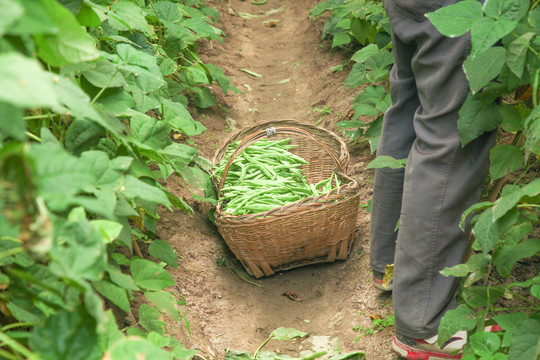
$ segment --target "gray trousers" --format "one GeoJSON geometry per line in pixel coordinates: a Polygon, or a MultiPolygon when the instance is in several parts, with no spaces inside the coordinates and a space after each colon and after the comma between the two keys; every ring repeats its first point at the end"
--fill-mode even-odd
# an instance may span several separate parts
{"type": "Polygon", "coordinates": [[[478,200],[483,182],[488,169],[489,152],[494,143],[496,132],[486,133],[464,147],[460,143],[457,127],[458,112],[464,103],[469,89],[462,65],[470,50],[470,35],[453,38],[443,37],[422,14],[458,1],[456,0],[385,0],[384,4],[389,16],[393,31],[392,37],[395,62],[390,75],[390,85],[393,104],[385,114],[377,155],[388,155],[398,159],[408,158],[406,168],[397,170],[386,168],[376,170],[372,205],[370,257],[372,269],[383,273],[386,264],[395,264],[393,299],[395,315],[395,328],[398,333],[415,338],[427,338],[436,334],[440,320],[446,311],[456,306],[455,298],[459,283],[459,279],[442,277],[439,270],[460,263],[467,247],[469,230],[463,231],[458,227],[462,213],[478,200]],[[399,230],[395,230],[399,219],[399,230]]]}

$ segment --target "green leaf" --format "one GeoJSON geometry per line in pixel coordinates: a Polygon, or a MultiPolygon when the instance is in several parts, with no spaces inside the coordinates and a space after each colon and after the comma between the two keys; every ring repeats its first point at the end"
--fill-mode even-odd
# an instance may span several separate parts
{"type": "Polygon", "coordinates": [[[115,118],[103,114],[97,111],[95,107],[91,104],[88,96],[73,80],[69,80],[61,76],[54,85],[54,92],[59,100],[66,108],[61,107],[54,110],[59,113],[70,115],[77,118],[83,118],[94,122],[108,130],[114,135],[120,137],[120,134],[126,130],[125,125],[115,118]]]}
{"type": "Polygon", "coordinates": [[[528,23],[533,27],[538,28],[536,29],[540,28],[540,8],[537,7],[530,12],[529,11],[528,18],[528,23]]]}
{"type": "Polygon", "coordinates": [[[483,356],[488,356],[493,354],[500,348],[501,344],[501,340],[497,334],[490,332],[479,332],[474,334],[470,337],[470,341],[473,351],[476,355],[483,356]]]}
{"type": "Polygon", "coordinates": [[[105,244],[99,232],[92,227],[89,222],[84,219],[77,222],[68,222],[60,229],[60,233],[50,252],[52,261],[50,265],[50,270],[57,275],[78,281],[81,279],[96,281],[100,280],[106,264],[106,259],[105,244]]]}
{"type": "Polygon", "coordinates": [[[523,130],[524,126],[525,119],[527,118],[527,111],[521,107],[517,106],[512,106],[504,103],[498,106],[503,116],[503,120],[500,126],[507,132],[513,132],[523,130]]]}
{"type": "Polygon", "coordinates": [[[93,151],[87,151],[82,154],[80,158],[84,164],[95,176],[95,184],[102,189],[116,190],[119,187],[121,175],[120,171],[116,169],[111,161],[105,152],[91,150],[93,151]]]}
{"type": "Polygon", "coordinates": [[[56,145],[51,143],[41,145],[37,144],[31,145],[30,154],[35,160],[37,173],[37,183],[39,191],[46,201],[52,201],[59,197],[73,196],[83,190],[91,187],[95,180],[95,176],[90,171],[79,159],[71,155],[56,145]]]}
{"type": "Polygon", "coordinates": [[[81,7],[75,17],[82,26],[94,27],[98,27],[101,25],[101,21],[99,17],[91,6],[85,3],[82,3],[81,7]]]}
{"type": "Polygon", "coordinates": [[[505,242],[504,240],[505,245],[515,246],[522,240],[531,233],[533,228],[531,223],[525,222],[511,227],[506,231],[505,236],[505,242]]]}
{"type": "Polygon", "coordinates": [[[127,313],[131,312],[130,306],[130,302],[128,298],[126,290],[110,282],[106,281],[99,281],[94,283],[94,286],[99,293],[108,299],[114,304],[127,313]]]}
{"type": "Polygon", "coordinates": [[[473,97],[473,95],[469,94],[463,106],[459,111],[458,128],[463,147],[464,146],[485,132],[493,130],[502,122],[502,116],[498,107],[495,103],[488,103],[484,102],[477,97],[473,97]]]}
{"type": "Polygon", "coordinates": [[[271,333],[272,338],[276,340],[290,340],[294,338],[302,338],[308,335],[309,334],[292,328],[290,328],[281,327],[276,329],[271,333]]]}
{"type": "Polygon", "coordinates": [[[117,69],[111,61],[104,59],[100,59],[94,63],[93,68],[89,70],[83,71],[82,74],[91,84],[99,88],[108,87],[120,87],[126,85],[126,81],[122,75],[117,69]]]}
{"type": "Polygon", "coordinates": [[[495,302],[499,298],[504,294],[504,289],[500,287],[492,286],[487,287],[481,286],[474,286],[463,289],[462,297],[469,307],[477,309],[480,308],[484,308],[495,302]]]}
{"type": "Polygon", "coordinates": [[[16,23],[19,18],[23,15],[25,11],[23,6],[21,6],[18,2],[11,0],[0,0],[0,8],[2,9],[3,15],[0,19],[0,36],[2,36],[8,30],[9,30],[12,25],[16,23]]]}
{"type": "Polygon", "coordinates": [[[214,80],[217,81],[218,84],[224,93],[227,93],[230,87],[230,79],[224,74],[222,69],[218,66],[211,64],[207,63],[206,66],[214,80]]]}
{"type": "Polygon", "coordinates": [[[502,38],[510,33],[516,26],[517,22],[509,20],[504,20],[504,19],[496,21],[490,18],[483,18],[483,19],[474,23],[471,30],[471,39],[472,47],[470,56],[474,57],[484,52],[502,38]]]}
{"type": "Polygon", "coordinates": [[[45,324],[35,327],[29,339],[30,347],[40,355],[41,359],[48,360],[68,359],[73,360],[96,360],[101,359],[101,353],[97,344],[96,324],[95,320],[90,316],[82,306],[79,306],[72,311],[61,310],[56,312],[46,320],[45,324]]]}
{"type": "Polygon", "coordinates": [[[460,228],[463,230],[465,227],[465,222],[466,220],[472,213],[480,211],[490,207],[493,206],[493,202],[481,202],[473,205],[463,213],[461,219],[460,224],[460,228]]]}
{"type": "Polygon", "coordinates": [[[135,99],[127,92],[120,88],[109,88],[103,92],[97,102],[106,112],[110,112],[114,115],[120,115],[124,114],[137,105],[135,99]]]}
{"type": "Polygon", "coordinates": [[[99,138],[105,134],[105,130],[94,122],[84,119],[75,119],[68,128],[65,135],[65,146],[68,151],[75,155],[79,155],[84,151],[89,150],[92,146],[98,144],[99,138]]]}
{"type": "Polygon", "coordinates": [[[155,258],[162,261],[175,268],[177,268],[177,258],[178,258],[170,244],[161,239],[154,239],[151,243],[148,249],[150,255],[155,258]]]}
{"type": "Polygon", "coordinates": [[[176,284],[169,273],[167,272],[157,264],[151,261],[143,259],[135,259],[131,261],[130,268],[136,284],[142,288],[149,290],[161,290],[165,288],[176,284]]]}
{"type": "Polygon", "coordinates": [[[441,33],[446,36],[453,37],[461,36],[471,29],[472,25],[483,18],[483,11],[481,3],[476,1],[461,1],[456,4],[443,7],[434,12],[426,14],[426,16],[441,33]]]}
{"type": "Polygon", "coordinates": [[[516,262],[522,259],[536,255],[540,250],[540,239],[528,239],[516,245],[503,246],[497,249],[493,255],[493,263],[500,274],[505,277],[509,276],[512,269],[516,262]]]}
{"type": "Polygon", "coordinates": [[[159,310],[146,304],[142,304],[139,309],[139,322],[143,328],[150,332],[153,331],[163,335],[167,327],[165,322],[160,319],[161,315],[159,310]]]}
{"type": "Polygon", "coordinates": [[[194,17],[184,21],[183,24],[186,27],[192,30],[196,33],[204,37],[211,37],[216,34],[215,28],[204,21],[202,17],[194,17]]]}
{"type": "Polygon", "coordinates": [[[505,63],[505,57],[506,51],[504,47],[497,46],[490,48],[481,54],[475,57],[470,57],[466,59],[463,65],[465,73],[469,82],[472,92],[475,93],[490,82],[491,80],[495,79],[500,72],[505,63]]]}
{"type": "Polygon", "coordinates": [[[509,347],[513,336],[513,333],[520,323],[526,319],[527,315],[523,313],[519,312],[514,312],[510,313],[495,315],[493,318],[501,327],[504,331],[504,335],[502,343],[502,346],[509,347]]]}
{"type": "Polygon", "coordinates": [[[529,0],[487,0],[484,5],[484,11],[486,15],[494,18],[495,19],[504,19],[518,21],[526,14],[529,6],[529,0]]]}
{"type": "Polygon", "coordinates": [[[26,141],[25,126],[23,119],[23,111],[19,108],[7,103],[0,101],[0,114],[3,114],[0,118],[0,143],[3,141],[2,137],[5,136],[11,137],[17,141],[26,141]]]}
{"type": "Polygon", "coordinates": [[[169,100],[162,101],[163,111],[163,115],[167,122],[174,129],[182,132],[189,136],[193,136],[201,134],[206,128],[201,122],[194,121],[191,115],[187,109],[183,104],[169,100]]]}
{"type": "Polygon", "coordinates": [[[24,35],[47,34],[54,34],[58,32],[58,28],[56,27],[54,22],[46,11],[42,1],[18,1],[24,8],[24,16],[21,16],[11,28],[7,29],[7,33],[13,35],[24,35]]]}
{"type": "Polygon", "coordinates": [[[492,250],[495,245],[502,240],[502,235],[507,228],[511,226],[517,217],[518,213],[516,209],[509,212],[499,219],[495,219],[493,213],[493,208],[489,208],[482,213],[478,218],[472,229],[472,232],[476,239],[475,244],[477,244],[479,248],[482,252],[487,253],[492,250]]]}
{"type": "Polygon", "coordinates": [[[166,291],[156,291],[154,292],[145,292],[145,295],[149,301],[153,304],[163,313],[168,313],[178,324],[180,321],[180,313],[177,307],[178,302],[174,296],[170,293],[166,291]]]}
{"type": "Polygon", "coordinates": [[[517,205],[522,198],[526,196],[531,197],[537,196],[540,192],[540,179],[535,179],[528,184],[521,188],[514,191],[507,195],[503,194],[497,201],[493,208],[493,217],[495,220],[500,218],[517,205]]]}
{"type": "Polygon", "coordinates": [[[155,186],[150,185],[130,175],[126,175],[124,179],[124,187],[123,194],[129,199],[133,199],[137,197],[141,199],[149,201],[153,203],[163,204],[168,207],[171,206],[170,202],[164,192],[155,186]]]}
{"type": "MultiPolygon", "coordinates": [[[[107,265],[106,270],[112,282],[121,287],[127,290],[139,291],[139,288],[135,284],[133,278],[129,275],[123,273],[116,267],[111,265],[107,265]]],[[[126,257],[119,253],[114,253],[110,256],[120,265],[130,265],[130,261],[126,257]]]]}
{"type": "Polygon", "coordinates": [[[54,78],[51,74],[44,71],[37,61],[25,57],[16,53],[0,54],[0,87],[2,90],[0,93],[0,101],[22,108],[52,107],[59,106],[56,94],[53,90],[54,78]]]}
{"type": "Polygon", "coordinates": [[[334,35],[332,43],[332,48],[345,45],[351,42],[351,37],[346,33],[338,33],[334,35]]]}
{"type": "Polygon", "coordinates": [[[506,63],[511,71],[519,78],[521,78],[523,74],[528,50],[528,46],[532,39],[536,35],[532,32],[528,32],[520,36],[509,44],[507,48],[506,59],[506,63]]]}
{"type": "Polygon", "coordinates": [[[173,23],[178,22],[182,19],[182,15],[179,10],[177,4],[170,1],[159,1],[153,4],[153,9],[155,9],[161,21],[168,21],[173,23]]]}
{"type": "Polygon", "coordinates": [[[205,71],[195,64],[196,65],[185,68],[187,72],[186,76],[190,84],[193,85],[209,84],[209,81],[207,75],[205,71]]]}
{"type": "Polygon", "coordinates": [[[108,13],[109,17],[108,21],[111,27],[119,31],[138,30],[142,32],[147,36],[151,36],[152,34],[151,29],[146,20],[141,7],[134,2],[127,0],[121,0],[114,3],[111,7],[111,12],[108,13]]]}
{"type": "Polygon", "coordinates": [[[70,64],[92,60],[99,57],[94,38],[87,33],[79,24],[71,12],[59,4],[55,1],[43,1],[41,2],[47,14],[51,19],[57,28],[57,32],[53,35],[36,35],[35,41],[38,49],[37,53],[40,58],[52,66],[58,67],[70,64]]]}
{"type": "Polygon", "coordinates": [[[457,308],[446,312],[440,323],[438,331],[438,344],[441,346],[455,334],[459,331],[464,330],[468,331],[474,329],[476,325],[476,315],[475,311],[465,304],[460,304],[457,308]]]}
{"type": "Polygon", "coordinates": [[[518,147],[511,145],[500,145],[491,149],[490,156],[490,171],[491,180],[493,181],[517,170],[524,164],[524,156],[522,152],[518,147]]]}
{"type": "Polygon", "coordinates": [[[188,164],[197,159],[198,153],[196,149],[188,145],[180,143],[173,143],[158,152],[170,158],[178,159],[179,160],[186,164],[188,164]]]}
{"type": "Polygon", "coordinates": [[[362,63],[358,63],[354,64],[350,72],[345,81],[345,85],[350,86],[348,87],[353,88],[359,86],[365,82],[366,75],[367,71],[366,66],[362,63]]]}
{"type": "Polygon", "coordinates": [[[508,331],[515,329],[519,326],[519,324],[527,318],[526,314],[519,312],[513,312],[511,313],[507,313],[493,316],[493,319],[500,325],[503,330],[508,331]]]}
{"type": "Polygon", "coordinates": [[[520,323],[514,332],[508,355],[510,359],[517,360],[522,360],[537,359],[540,355],[540,320],[529,318],[520,323]]]}
{"type": "Polygon", "coordinates": [[[369,44],[356,52],[350,59],[358,63],[362,63],[376,54],[379,50],[378,46],[375,44],[369,44]]]}
{"type": "Polygon", "coordinates": [[[136,113],[131,119],[130,123],[131,133],[134,139],[155,149],[159,149],[162,148],[170,143],[169,134],[171,129],[167,123],[141,113],[136,113]]]}
{"type": "Polygon", "coordinates": [[[167,351],[158,347],[147,340],[136,336],[129,336],[118,341],[111,346],[107,353],[108,357],[107,360],[126,360],[141,359],[164,360],[171,360],[171,354],[167,351]]]}
{"type": "Polygon", "coordinates": [[[94,228],[100,232],[102,236],[106,243],[109,243],[116,239],[120,234],[123,227],[122,225],[114,221],[97,219],[98,220],[91,220],[90,223],[94,228]]]}
{"type": "Polygon", "coordinates": [[[525,131],[526,137],[525,148],[526,150],[540,156],[540,107],[536,107],[530,115],[525,122],[525,131]]]}
{"type": "Polygon", "coordinates": [[[98,342],[100,349],[104,352],[110,348],[115,342],[119,341],[124,338],[123,334],[119,329],[114,316],[112,310],[107,310],[104,314],[105,320],[99,324],[98,324],[96,329],[98,336],[98,342]]]}
{"type": "Polygon", "coordinates": [[[390,156],[378,156],[366,166],[365,170],[372,169],[383,168],[387,167],[393,169],[395,169],[404,168],[407,161],[407,159],[395,159],[390,156]]]}
{"type": "Polygon", "coordinates": [[[191,88],[191,89],[194,94],[194,102],[197,107],[202,108],[207,108],[211,106],[216,106],[216,103],[210,91],[207,87],[197,87],[195,88],[191,88]]]}

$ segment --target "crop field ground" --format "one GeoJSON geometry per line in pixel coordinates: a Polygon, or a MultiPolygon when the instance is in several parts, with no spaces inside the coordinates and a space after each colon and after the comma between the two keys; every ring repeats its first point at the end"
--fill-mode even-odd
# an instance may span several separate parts
{"type": "MultiPolygon", "coordinates": [[[[343,354],[361,350],[372,360],[396,358],[390,348],[393,331],[391,326],[371,335],[362,336],[358,327],[367,328],[372,326],[374,316],[386,317],[392,314],[391,297],[373,288],[369,266],[369,214],[361,207],[358,217],[358,228],[353,249],[346,261],[298,268],[257,280],[245,274],[246,278],[262,287],[255,286],[243,280],[229,267],[216,265],[221,258],[230,258],[233,265],[240,269],[215,227],[206,216],[207,204],[192,203],[197,211],[192,216],[181,211],[161,211],[157,229],[160,238],[170,243],[180,257],[178,270],[170,270],[177,284],[177,290],[186,297],[185,315],[190,323],[191,337],[182,325],[169,326],[170,331],[188,348],[198,348],[213,359],[222,357],[226,348],[253,353],[276,327],[290,327],[309,333],[309,337],[292,341],[271,340],[263,349],[298,356],[302,350],[327,351],[329,356],[339,345],[343,354]],[[284,296],[287,291],[298,295],[298,302],[284,296]]],[[[292,119],[321,126],[340,135],[336,123],[352,116],[351,107],[353,99],[360,89],[352,90],[343,86],[347,72],[332,71],[333,67],[341,64],[351,53],[330,49],[329,42],[320,40],[323,22],[308,19],[309,13],[318,1],[298,1],[270,0],[264,5],[254,5],[249,1],[232,0],[208,2],[220,9],[221,17],[217,26],[225,32],[224,45],[216,42],[202,44],[199,51],[204,61],[218,65],[243,94],[220,95],[216,90],[218,108],[199,110],[193,116],[209,129],[194,139],[202,155],[210,159],[216,150],[232,132],[259,121],[277,119],[292,119]],[[275,27],[264,26],[266,20],[277,20],[275,27]],[[263,76],[255,77],[238,69],[247,69],[263,76]],[[247,13],[256,17],[244,18],[238,14],[247,13]]],[[[367,143],[351,145],[349,149],[351,157],[350,174],[362,186],[361,203],[367,204],[371,194],[372,170],[362,170],[373,157],[367,143]]],[[[171,180],[170,187],[182,195],[182,189],[171,180]]]]}

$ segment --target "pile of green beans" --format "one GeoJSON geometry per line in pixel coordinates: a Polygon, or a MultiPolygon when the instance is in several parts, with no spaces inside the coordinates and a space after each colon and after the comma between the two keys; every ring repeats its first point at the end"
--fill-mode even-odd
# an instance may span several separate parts
{"type": "MultiPolygon", "coordinates": [[[[254,143],[242,151],[232,162],[221,190],[220,200],[223,204],[223,212],[233,215],[241,215],[259,213],[292,203],[304,198],[316,196],[327,193],[341,185],[339,179],[334,175],[316,184],[309,184],[300,167],[308,162],[302,158],[288,151],[297,145],[290,145],[290,138],[274,141],[263,139],[254,143]]],[[[238,146],[240,142],[233,142],[229,147],[224,157],[216,167],[214,174],[219,180],[222,176],[226,165],[234,151],[238,146]]]]}

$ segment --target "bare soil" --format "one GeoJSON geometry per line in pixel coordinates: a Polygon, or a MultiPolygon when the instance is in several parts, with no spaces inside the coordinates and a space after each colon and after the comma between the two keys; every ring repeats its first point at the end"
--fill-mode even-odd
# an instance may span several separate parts
{"type": "MultiPolygon", "coordinates": [[[[237,274],[241,267],[236,262],[236,269],[218,265],[219,259],[234,258],[217,229],[207,217],[208,204],[189,200],[195,212],[187,214],[179,210],[172,213],[162,210],[157,235],[171,244],[180,257],[178,270],[169,269],[177,283],[177,290],[187,303],[182,309],[190,326],[190,334],[184,324],[168,323],[170,332],[188,348],[197,349],[205,359],[224,359],[226,349],[254,352],[277,327],[288,327],[307,332],[309,337],[292,341],[269,341],[263,349],[298,357],[308,352],[327,351],[326,359],[337,352],[363,351],[370,360],[397,359],[390,347],[393,331],[391,326],[371,335],[365,335],[354,327],[370,328],[374,317],[392,315],[391,296],[373,288],[369,266],[369,215],[362,207],[358,215],[356,240],[347,261],[307,266],[279,273],[267,278],[256,279],[246,274],[243,278],[237,274]],[[290,291],[300,300],[285,296],[290,291]]],[[[199,51],[204,61],[218,65],[243,94],[230,92],[225,95],[218,89],[212,89],[219,106],[204,110],[195,110],[195,118],[209,129],[194,140],[202,156],[211,158],[215,150],[236,130],[259,121],[287,118],[318,125],[341,135],[336,123],[352,116],[351,106],[354,98],[361,90],[345,88],[343,84],[348,71],[332,71],[332,67],[339,65],[351,55],[330,49],[330,43],[321,39],[323,22],[310,20],[307,16],[318,0],[293,1],[270,0],[262,6],[239,0],[221,1],[214,0],[207,3],[221,10],[221,17],[217,26],[225,33],[224,43],[201,44],[199,51]],[[263,76],[255,77],[238,69],[248,69],[263,76]],[[276,20],[273,27],[265,26],[265,20],[276,20]],[[238,15],[242,12],[258,16],[247,18],[238,15]]],[[[351,165],[348,173],[362,186],[361,202],[366,205],[371,195],[372,172],[362,170],[372,157],[367,144],[350,144],[351,165]]],[[[173,181],[167,184],[176,194],[190,196],[173,181]]]]}

